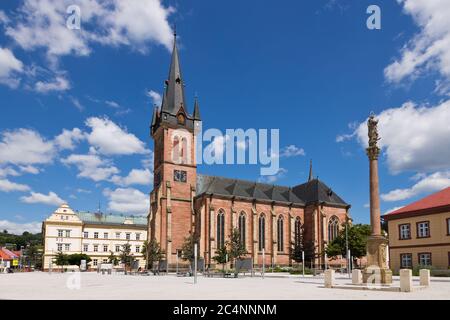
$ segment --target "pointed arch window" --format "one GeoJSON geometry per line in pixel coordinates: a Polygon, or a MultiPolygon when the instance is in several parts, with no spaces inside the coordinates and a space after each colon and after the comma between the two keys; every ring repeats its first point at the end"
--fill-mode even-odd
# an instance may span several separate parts
{"type": "Polygon", "coordinates": [[[278,218],[277,225],[277,249],[280,253],[281,252],[284,250],[284,220],[282,215],[281,214],[278,218]]]}
{"type": "Polygon", "coordinates": [[[238,223],[240,239],[241,244],[245,250],[246,246],[246,217],[245,212],[241,212],[239,218],[239,223],[238,223]]]}
{"type": "Polygon", "coordinates": [[[294,237],[295,245],[298,246],[301,244],[301,236],[302,238],[301,231],[301,221],[300,217],[297,216],[295,220],[294,227],[294,237]]]}
{"type": "Polygon", "coordinates": [[[223,210],[219,210],[219,212],[217,216],[217,225],[216,223],[217,229],[217,247],[219,248],[223,248],[225,245],[225,217],[224,212],[223,210]]]}
{"type": "Polygon", "coordinates": [[[339,229],[339,220],[336,216],[332,216],[329,221],[328,226],[328,241],[329,243],[335,239],[338,235],[339,229]]]}
{"type": "Polygon", "coordinates": [[[265,218],[264,214],[261,214],[259,218],[259,251],[262,251],[265,247],[265,218]]]}

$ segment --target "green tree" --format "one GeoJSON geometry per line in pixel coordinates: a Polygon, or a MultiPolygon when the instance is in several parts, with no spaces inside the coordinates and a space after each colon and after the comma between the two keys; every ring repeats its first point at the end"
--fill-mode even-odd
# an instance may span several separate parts
{"type": "Polygon", "coordinates": [[[64,270],[64,265],[68,265],[68,256],[60,251],[58,251],[58,252],[54,258],[53,260],[56,265],[61,266],[61,271],[63,274],[64,270]]]}
{"type": "Polygon", "coordinates": [[[148,269],[150,265],[152,267],[155,262],[159,262],[163,257],[164,255],[164,251],[160,249],[160,244],[158,243],[156,239],[152,239],[149,244],[148,240],[144,242],[141,253],[143,254],[144,258],[146,261],[146,269],[148,269]]]}
{"type": "Polygon", "coordinates": [[[113,251],[110,251],[110,255],[108,257],[108,262],[114,265],[115,267],[118,264],[119,260],[114,254],[113,251]]]}
{"type": "Polygon", "coordinates": [[[222,264],[222,270],[226,269],[225,268],[225,265],[228,261],[228,254],[227,245],[225,245],[221,247],[216,251],[216,255],[212,258],[219,264],[222,264]]]}
{"type": "Polygon", "coordinates": [[[131,246],[129,243],[125,243],[127,244],[122,245],[122,249],[119,256],[121,262],[125,264],[125,274],[128,266],[131,270],[132,261],[134,260],[132,255],[131,254],[131,246]]]}
{"type": "MultiPolygon", "coordinates": [[[[366,255],[366,250],[367,240],[371,233],[371,226],[366,224],[347,225],[347,233],[348,247],[351,252],[351,255],[355,258],[360,258],[366,255]]],[[[346,238],[345,223],[340,231],[338,235],[332,242],[328,244],[326,251],[329,258],[335,259],[339,255],[343,256],[347,256],[346,249],[346,238]]]]}
{"type": "Polygon", "coordinates": [[[229,255],[230,261],[234,261],[236,259],[240,259],[242,258],[248,253],[243,242],[241,240],[241,236],[238,228],[234,228],[227,244],[229,248],[229,255]]]}
{"type": "Polygon", "coordinates": [[[188,234],[190,235],[184,238],[184,242],[182,246],[182,253],[181,257],[183,260],[192,262],[194,259],[194,246],[196,242],[196,239],[193,234],[188,234]]]}
{"type": "Polygon", "coordinates": [[[86,260],[86,263],[88,263],[92,261],[92,260],[88,255],[79,253],[74,253],[76,254],[72,254],[67,257],[69,265],[75,265],[80,266],[81,264],[81,260],[86,260]]]}

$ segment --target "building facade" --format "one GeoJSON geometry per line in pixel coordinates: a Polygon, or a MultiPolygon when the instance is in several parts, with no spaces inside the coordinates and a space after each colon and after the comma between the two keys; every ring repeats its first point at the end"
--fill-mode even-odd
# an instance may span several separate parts
{"type": "Polygon", "coordinates": [[[89,264],[89,268],[96,268],[99,264],[108,262],[108,258],[112,251],[115,256],[119,256],[124,244],[128,243],[131,247],[131,254],[138,260],[141,267],[145,267],[145,261],[141,252],[145,241],[147,238],[147,220],[142,217],[126,217],[128,216],[85,212],[74,212],[67,204],[63,204],[43,222],[42,230],[44,241],[44,253],[43,266],[44,270],[48,270],[51,264],[53,269],[57,267],[52,261],[58,252],[62,252],[66,254],[83,253],[88,255],[92,260],[89,264]]]}
{"type": "Polygon", "coordinates": [[[450,187],[383,216],[388,223],[390,251],[390,258],[391,268],[394,272],[404,268],[413,268],[417,266],[432,266],[438,269],[448,269],[450,266],[450,187]]]}
{"type": "Polygon", "coordinates": [[[337,234],[342,225],[349,217],[350,206],[322,181],[313,178],[311,167],[308,181],[293,187],[287,187],[228,178],[202,175],[197,173],[197,165],[195,148],[202,124],[199,105],[196,97],[191,115],[188,111],[184,91],[184,82],[181,72],[178,52],[175,38],[168,78],[165,82],[165,90],[161,107],[154,109],[151,125],[151,135],[154,141],[154,187],[150,195],[151,208],[148,216],[149,240],[156,239],[166,253],[166,258],[170,266],[175,264],[177,252],[181,249],[185,239],[189,234],[194,235],[199,245],[199,256],[205,259],[205,263],[211,267],[214,263],[213,258],[218,250],[229,239],[233,229],[237,228],[240,232],[242,242],[256,266],[262,264],[262,252],[265,251],[266,264],[287,265],[293,263],[289,252],[297,238],[314,247],[316,257],[313,263],[324,264],[323,255],[325,247],[337,234]]]}

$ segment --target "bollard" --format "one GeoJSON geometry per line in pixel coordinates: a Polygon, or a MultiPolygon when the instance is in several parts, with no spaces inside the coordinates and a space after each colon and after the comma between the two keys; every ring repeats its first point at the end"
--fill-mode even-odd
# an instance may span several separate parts
{"type": "Polygon", "coordinates": [[[411,292],[413,288],[412,275],[412,271],[409,269],[401,269],[400,272],[400,291],[403,292],[411,292]]]}
{"type": "Polygon", "coordinates": [[[334,272],[336,272],[332,269],[329,269],[324,272],[325,277],[324,278],[325,284],[324,282],[325,288],[332,288],[334,285],[334,272]]]}
{"type": "Polygon", "coordinates": [[[362,273],[360,269],[354,269],[352,272],[352,284],[357,285],[363,284],[362,283],[362,273]]]}
{"type": "Polygon", "coordinates": [[[421,269],[420,272],[420,285],[423,286],[430,286],[430,270],[426,269],[421,269]]]}

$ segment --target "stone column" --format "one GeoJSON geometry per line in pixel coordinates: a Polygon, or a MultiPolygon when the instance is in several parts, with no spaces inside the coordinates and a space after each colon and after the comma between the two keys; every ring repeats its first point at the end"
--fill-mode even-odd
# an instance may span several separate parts
{"type": "Polygon", "coordinates": [[[379,139],[378,135],[377,126],[378,121],[371,115],[368,121],[368,125],[369,147],[366,149],[369,161],[369,166],[370,174],[369,178],[370,190],[370,205],[371,235],[367,242],[367,263],[368,265],[363,274],[363,279],[364,283],[369,283],[392,284],[392,272],[387,265],[386,256],[388,241],[381,233],[380,216],[379,193],[378,164],[378,157],[381,149],[376,145],[379,139]]]}

